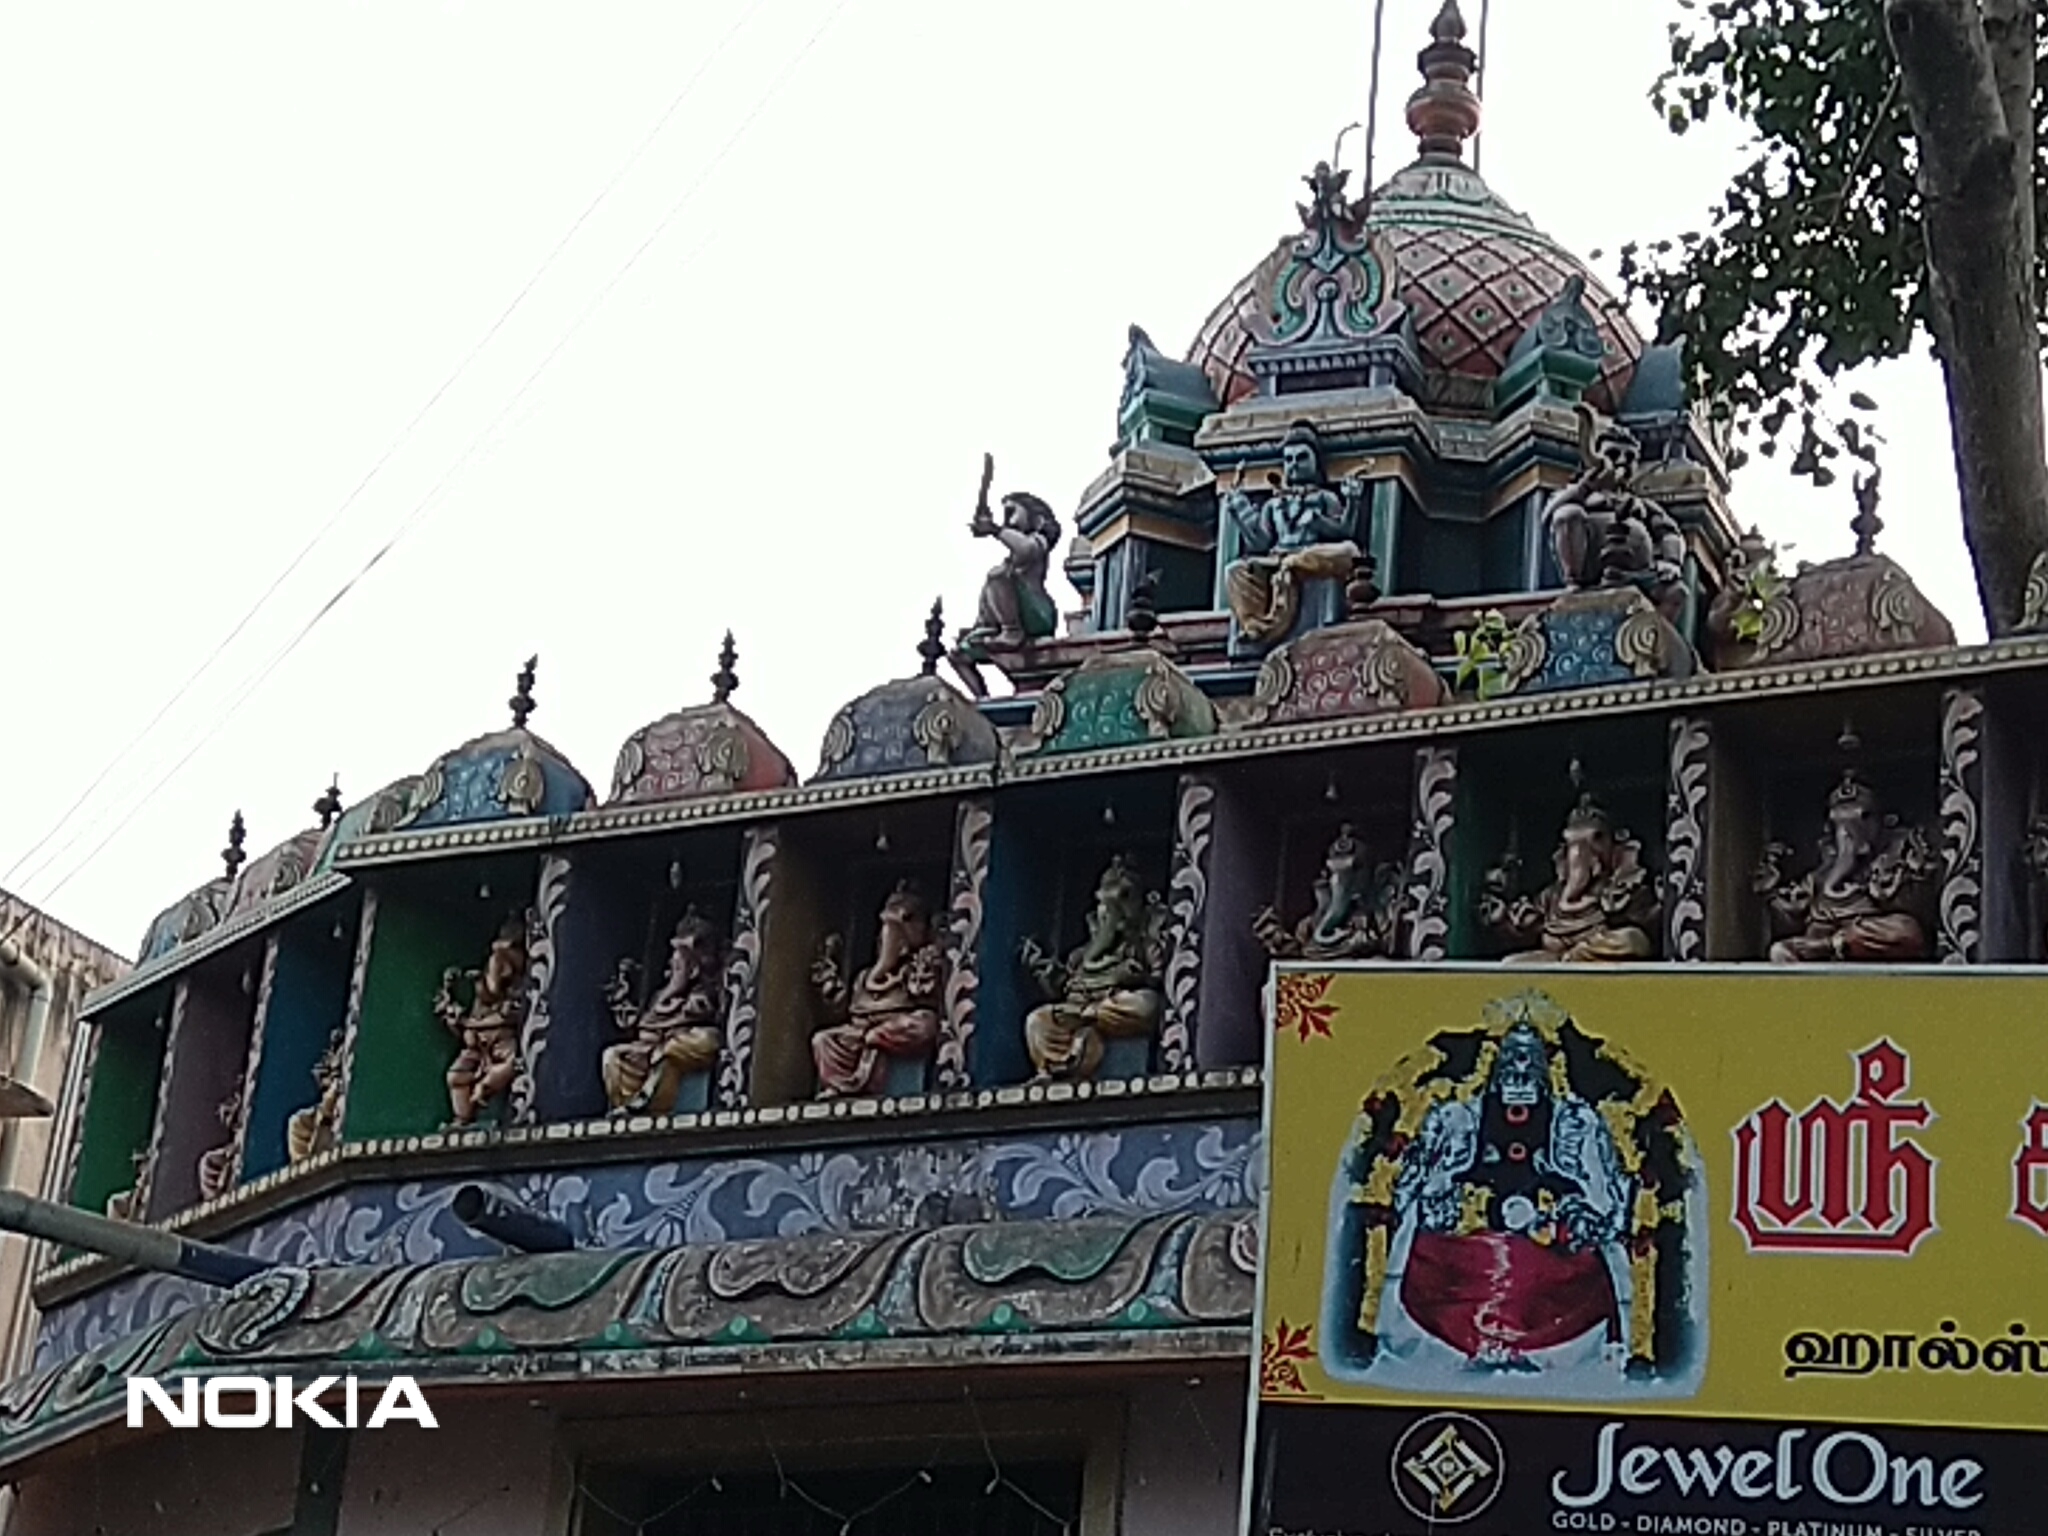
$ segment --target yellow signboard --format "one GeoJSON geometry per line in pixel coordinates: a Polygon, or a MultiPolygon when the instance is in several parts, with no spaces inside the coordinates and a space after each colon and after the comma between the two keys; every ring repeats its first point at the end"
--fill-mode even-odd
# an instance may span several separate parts
{"type": "Polygon", "coordinates": [[[1262,1399],[1404,1406],[1459,1401],[1527,1409],[1989,1428],[2048,1426],[2048,972],[1655,967],[1483,968],[1440,965],[1337,971],[1284,968],[1273,979],[1268,1123],[1271,1165],[1262,1302],[1262,1399]]]}

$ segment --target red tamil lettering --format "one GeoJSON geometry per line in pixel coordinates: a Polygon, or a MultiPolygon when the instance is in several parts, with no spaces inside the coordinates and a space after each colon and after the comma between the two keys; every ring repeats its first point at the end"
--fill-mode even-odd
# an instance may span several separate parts
{"type": "Polygon", "coordinates": [[[2023,1140],[2015,1161],[2015,1218],[2048,1236],[2048,1107],[2037,1103],[2023,1123],[2023,1140]]]}
{"type": "MultiPolygon", "coordinates": [[[[1855,1054],[1856,1087],[1846,1105],[1821,1097],[1797,1115],[1775,1098],[1748,1117],[1734,1132],[1737,1168],[1733,1218],[1751,1250],[1759,1252],[1909,1254],[1934,1229],[1934,1159],[1906,1134],[1929,1126],[1936,1117],[1926,1102],[1901,1100],[1910,1082],[1909,1057],[1887,1039],[1855,1054]]],[[[2048,1172],[2048,1112],[2044,1110],[2039,1167],[2048,1172]]],[[[2048,1233],[2048,1201],[2041,1206],[2042,1230],[2048,1233]]]]}

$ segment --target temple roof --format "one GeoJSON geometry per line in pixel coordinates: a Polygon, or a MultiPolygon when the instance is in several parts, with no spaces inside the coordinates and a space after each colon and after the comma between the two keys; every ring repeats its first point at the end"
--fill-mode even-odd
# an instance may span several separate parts
{"type": "MultiPolygon", "coordinates": [[[[1644,343],[1621,302],[1605,289],[1586,265],[1499,196],[1464,158],[1462,146],[1478,129],[1479,106],[1467,83],[1477,59],[1463,46],[1464,23],[1453,0],[1441,12],[1421,60],[1426,82],[1410,102],[1409,119],[1421,145],[1421,156],[1373,191],[1364,203],[1364,226],[1391,272],[1391,297],[1407,307],[1426,371],[1488,382],[1501,375],[1518,340],[1576,277],[1585,284],[1584,299],[1604,346],[1605,362],[1587,399],[1608,415],[1620,412],[1644,343]]],[[[1302,237],[1288,234],[1226,294],[1203,324],[1186,360],[1202,368],[1225,405],[1252,394],[1257,386],[1247,361],[1259,315],[1302,237]]]]}

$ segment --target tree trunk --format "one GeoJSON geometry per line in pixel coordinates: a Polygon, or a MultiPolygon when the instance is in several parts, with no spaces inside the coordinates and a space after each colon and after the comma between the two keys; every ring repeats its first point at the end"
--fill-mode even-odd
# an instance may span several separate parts
{"type": "Polygon", "coordinates": [[[1990,632],[1994,637],[2013,631],[2021,617],[2025,580],[2035,557],[2048,548],[2048,454],[2044,454],[2043,392],[2034,293],[2032,125],[2034,23],[2032,0],[1884,0],[1886,22],[1919,152],[1928,254],[1929,317],[1946,382],[1964,525],[1990,632]]]}

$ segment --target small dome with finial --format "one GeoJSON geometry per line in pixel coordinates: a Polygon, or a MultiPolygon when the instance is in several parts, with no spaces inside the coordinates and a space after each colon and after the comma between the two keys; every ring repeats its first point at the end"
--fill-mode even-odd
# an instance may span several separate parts
{"type": "Polygon", "coordinates": [[[397,828],[410,805],[420,781],[419,776],[408,776],[383,787],[374,794],[339,811],[329,824],[329,809],[342,803],[337,781],[314,807],[325,827],[310,874],[321,874],[332,868],[339,848],[354,840],[389,832],[397,828]]]}
{"type": "Polygon", "coordinates": [[[538,707],[534,695],[538,657],[528,659],[518,675],[516,690],[508,702],[512,717],[512,728],[478,737],[436,760],[416,782],[407,807],[392,829],[399,831],[527,817],[566,815],[589,808],[595,802],[590,787],[566,757],[528,729],[527,722],[538,707]]]}
{"type": "Polygon", "coordinates": [[[942,601],[934,600],[917,651],[921,665],[917,675],[888,682],[847,703],[833,718],[822,747],[820,766],[811,782],[828,782],[994,762],[1000,749],[995,729],[966,696],[937,675],[938,664],[946,655],[942,601]]]}
{"type": "Polygon", "coordinates": [[[220,924],[229,912],[236,885],[237,872],[246,861],[246,828],[242,814],[237,810],[230,821],[227,845],[220,854],[224,872],[157,914],[148,927],[137,954],[137,965],[145,965],[202,936],[220,924]]]}
{"type": "Polygon", "coordinates": [[[340,791],[337,778],[313,805],[314,814],[320,818],[319,825],[302,830],[267,852],[249,861],[233,879],[233,889],[226,916],[233,917],[264,905],[300,885],[314,872],[334,819],[341,813],[340,791]]]}
{"type": "Polygon", "coordinates": [[[753,720],[729,701],[741,684],[736,670],[738,654],[733,633],[725,632],[711,678],[712,696],[709,704],[686,707],[654,721],[629,737],[618,754],[607,806],[647,805],[715,795],[793,787],[799,780],[794,766],[753,720]]]}

